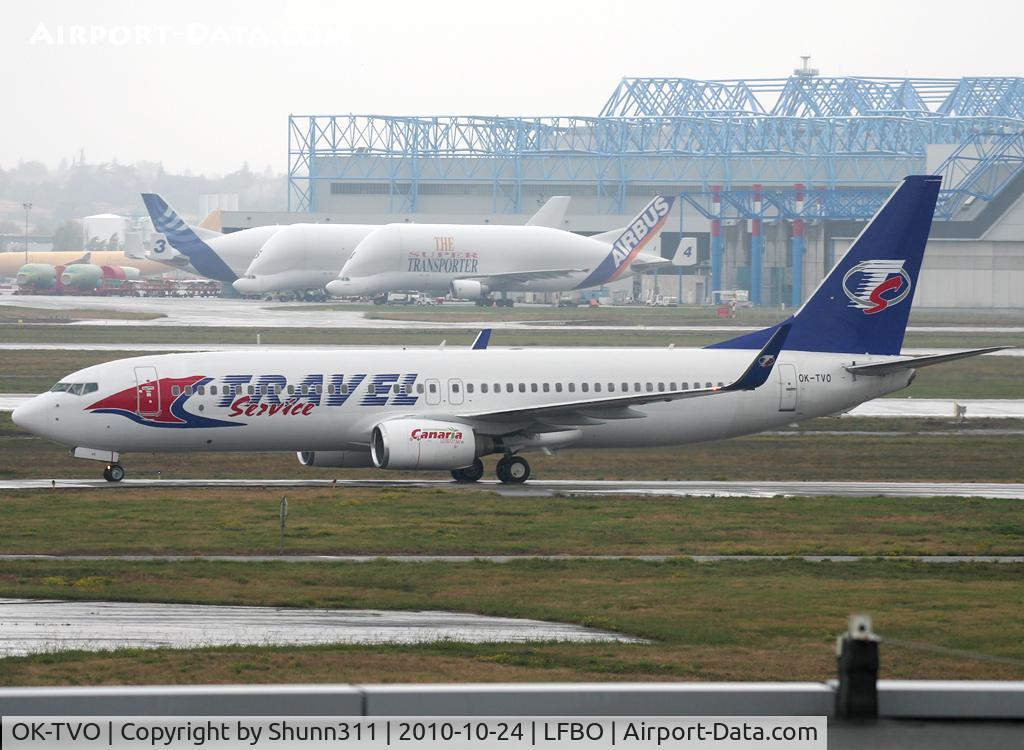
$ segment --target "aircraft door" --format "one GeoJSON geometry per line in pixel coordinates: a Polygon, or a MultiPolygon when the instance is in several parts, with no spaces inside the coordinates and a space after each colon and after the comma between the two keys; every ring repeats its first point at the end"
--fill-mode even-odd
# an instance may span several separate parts
{"type": "Polygon", "coordinates": [[[158,416],[161,411],[161,402],[157,372],[155,367],[135,367],[137,403],[137,411],[140,416],[147,417],[158,416]]]}
{"type": "Polygon", "coordinates": [[[797,406],[798,390],[798,379],[796,366],[792,364],[777,364],[776,368],[779,374],[780,390],[780,400],[779,411],[784,412],[788,412],[795,411],[797,406]]]}
{"type": "Polygon", "coordinates": [[[436,405],[440,404],[441,396],[440,382],[436,379],[427,379],[425,382],[425,400],[428,405],[436,405]]]}
{"type": "Polygon", "coordinates": [[[464,386],[461,379],[449,379],[448,384],[448,403],[454,405],[462,405],[464,398],[463,390],[464,386]]]}

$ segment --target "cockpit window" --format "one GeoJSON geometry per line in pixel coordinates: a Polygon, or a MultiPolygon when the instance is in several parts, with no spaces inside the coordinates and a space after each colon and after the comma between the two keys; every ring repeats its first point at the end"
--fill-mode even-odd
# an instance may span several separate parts
{"type": "Polygon", "coordinates": [[[59,382],[50,389],[51,392],[66,392],[75,395],[83,395],[98,391],[98,383],[77,383],[59,382]]]}

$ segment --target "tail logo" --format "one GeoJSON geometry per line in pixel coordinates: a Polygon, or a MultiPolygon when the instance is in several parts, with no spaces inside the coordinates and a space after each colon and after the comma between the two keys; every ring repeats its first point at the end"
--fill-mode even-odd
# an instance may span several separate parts
{"type": "Polygon", "coordinates": [[[873,259],[861,262],[849,270],[843,278],[843,289],[851,302],[850,307],[861,309],[866,315],[873,315],[901,302],[908,296],[912,286],[910,276],[903,268],[904,260],[873,259]]]}
{"type": "Polygon", "coordinates": [[[766,354],[759,357],[758,362],[759,366],[763,368],[770,368],[774,363],[776,359],[776,355],[766,354]]]}

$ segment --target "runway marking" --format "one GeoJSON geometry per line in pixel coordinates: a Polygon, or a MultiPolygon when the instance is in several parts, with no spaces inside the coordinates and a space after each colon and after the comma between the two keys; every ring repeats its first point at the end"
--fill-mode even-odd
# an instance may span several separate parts
{"type": "Polygon", "coordinates": [[[469,491],[493,491],[509,496],[595,495],[639,495],[689,497],[752,498],[839,496],[853,498],[864,497],[965,497],[1000,500],[1024,500],[1024,483],[878,482],[794,481],[727,481],[537,480],[521,485],[502,484],[496,481],[485,481],[469,484],[439,479],[128,479],[116,484],[97,479],[24,479],[20,480],[0,480],[0,490],[91,489],[117,490],[121,488],[156,488],[253,487],[284,488],[288,487],[442,489],[469,491]]]}

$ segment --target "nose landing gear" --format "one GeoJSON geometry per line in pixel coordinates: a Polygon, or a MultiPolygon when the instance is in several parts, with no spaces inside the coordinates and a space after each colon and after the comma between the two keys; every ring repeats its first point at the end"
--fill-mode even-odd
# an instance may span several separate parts
{"type": "Polygon", "coordinates": [[[124,478],[126,473],[123,467],[118,463],[111,463],[106,466],[103,472],[103,478],[109,482],[120,482],[124,478]]]}
{"type": "Polygon", "coordinates": [[[523,457],[514,455],[508,455],[499,460],[496,467],[497,478],[503,483],[515,484],[519,484],[523,483],[529,479],[531,472],[529,464],[523,457]]]}

